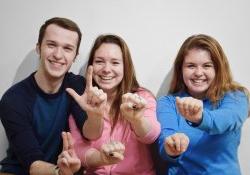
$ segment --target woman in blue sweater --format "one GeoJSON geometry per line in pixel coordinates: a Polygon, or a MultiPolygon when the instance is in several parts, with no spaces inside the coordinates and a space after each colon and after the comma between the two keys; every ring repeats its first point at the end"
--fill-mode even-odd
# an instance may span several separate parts
{"type": "Polygon", "coordinates": [[[168,171],[164,174],[173,175],[241,175],[237,152],[240,141],[242,125],[247,118],[248,114],[249,93],[247,89],[233,81],[228,61],[219,43],[214,38],[201,34],[191,36],[185,40],[178,53],[174,63],[174,72],[168,96],[161,97],[158,101],[157,112],[158,119],[161,124],[161,133],[158,142],[158,146],[161,157],[168,162],[168,171]]]}

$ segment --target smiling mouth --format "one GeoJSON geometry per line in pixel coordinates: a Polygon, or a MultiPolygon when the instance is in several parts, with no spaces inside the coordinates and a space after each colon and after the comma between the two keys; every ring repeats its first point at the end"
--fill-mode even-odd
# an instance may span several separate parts
{"type": "Polygon", "coordinates": [[[63,63],[62,63],[54,61],[49,60],[50,63],[55,66],[63,66],[65,64],[63,63]]]}
{"type": "Polygon", "coordinates": [[[99,76],[101,80],[108,81],[108,80],[112,80],[113,78],[114,77],[106,76],[99,76]]]}
{"type": "Polygon", "coordinates": [[[191,79],[191,82],[194,84],[199,85],[204,83],[208,81],[205,79],[191,79]]]}

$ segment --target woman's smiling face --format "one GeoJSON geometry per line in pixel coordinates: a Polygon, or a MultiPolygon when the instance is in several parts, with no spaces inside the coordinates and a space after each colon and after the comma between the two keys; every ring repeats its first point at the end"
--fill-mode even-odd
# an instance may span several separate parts
{"type": "Polygon", "coordinates": [[[205,95],[208,89],[213,81],[215,77],[215,70],[214,66],[210,53],[206,50],[194,48],[194,49],[189,50],[187,55],[185,56],[184,61],[182,66],[183,78],[185,84],[189,93],[194,97],[199,99],[204,98],[205,95]]]}
{"type": "Polygon", "coordinates": [[[123,56],[122,53],[121,49],[118,45],[110,43],[103,43],[95,52],[94,56],[93,65],[93,77],[95,81],[98,85],[104,92],[108,93],[112,93],[117,91],[117,87],[121,82],[123,78],[124,74],[123,56]]]}

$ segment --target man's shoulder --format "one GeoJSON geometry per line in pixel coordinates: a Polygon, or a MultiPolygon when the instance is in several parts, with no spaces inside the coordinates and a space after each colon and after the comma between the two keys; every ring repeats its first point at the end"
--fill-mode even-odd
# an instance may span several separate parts
{"type": "Polygon", "coordinates": [[[83,76],[74,74],[75,73],[69,72],[66,74],[66,78],[68,82],[77,82],[75,83],[79,82],[77,83],[84,82],[85,82],[85,78],[83,76]]]}
{"type": "Polygon", "coordinates": [[[18,101],[18,99],[24,99],[26,97],[31,97],[32,95],[32,75],[28,76],[28,77],[13,85],[8,89],[6,91],[3,95],[1,101],[18,101]]]}
{"type": "Polygon", "coordinates": [[[86,84],[85,78],[83,76],[74,74],[75,73],[70,72],[68,74],[67,72],[66,79],[66,87],[72,88],[77,91],[79,92],[83,92],[85,88],[86,84]]]}

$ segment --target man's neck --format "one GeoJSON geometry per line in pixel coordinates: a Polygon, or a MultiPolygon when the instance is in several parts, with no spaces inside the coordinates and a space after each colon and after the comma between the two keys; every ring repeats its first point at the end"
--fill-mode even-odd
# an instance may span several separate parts
{"type": "Polygon", "coordinates": [[[58,92],[62,84],[63,80],[63,78],[59,79],[60,78],[55,78],[47,76],[48,75],[44,74],[46,73],[39,70],[35,73],[34,77],[35,76],[36,83],[38,84],[39,88],[43,90],[44,92],[49,94],[53,94],[58,92]]]}

